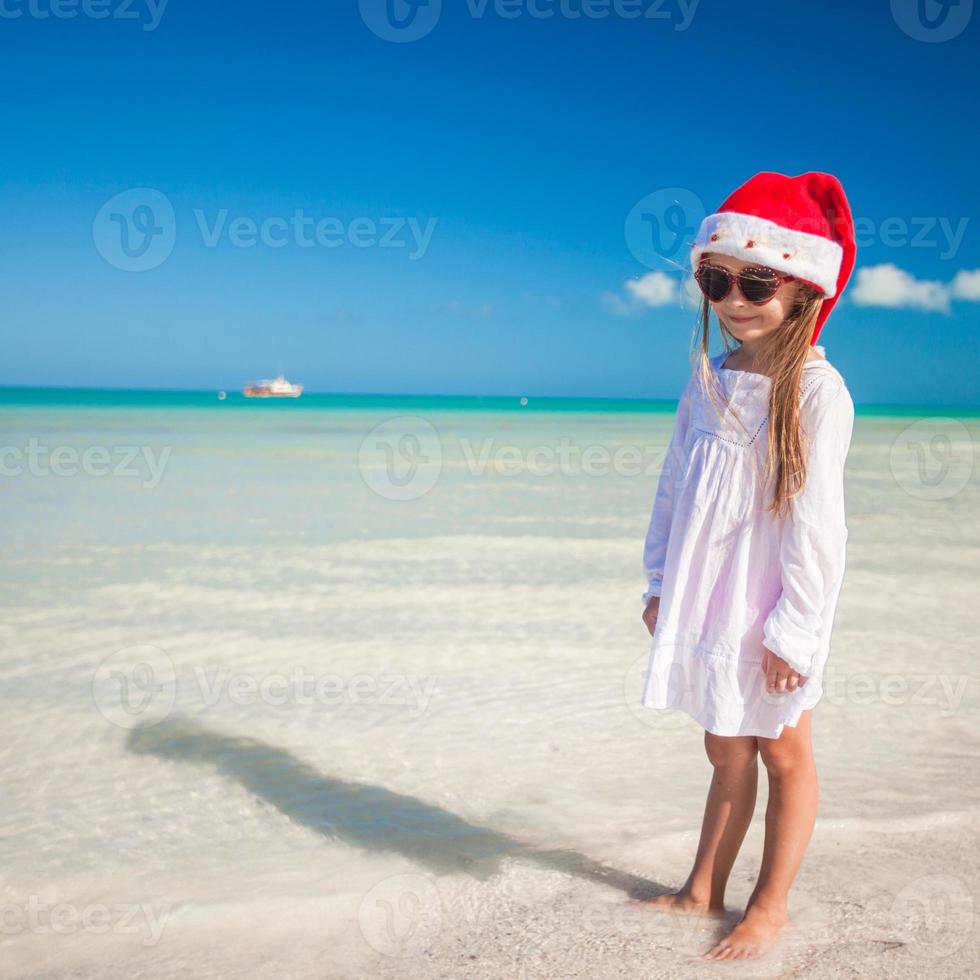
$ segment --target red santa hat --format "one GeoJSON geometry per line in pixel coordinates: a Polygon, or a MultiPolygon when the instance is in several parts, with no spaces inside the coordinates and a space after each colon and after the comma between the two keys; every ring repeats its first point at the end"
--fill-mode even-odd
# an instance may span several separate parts
{"type": "Polygon", "coordinates": [[[770,267],[810,283],[823,292],[824,298],[810,343],[814,345],[825,322],[845,287],[854,267],[856,254],[852,214],[842,186],[835,176],[820,172],[809,172],[793,177],[773,172],[761,172],[751,178],[732,193],[717,212],[704,218],[691,249],[691,266],[695,271],[704,252],[713,252],[770,267]]]}

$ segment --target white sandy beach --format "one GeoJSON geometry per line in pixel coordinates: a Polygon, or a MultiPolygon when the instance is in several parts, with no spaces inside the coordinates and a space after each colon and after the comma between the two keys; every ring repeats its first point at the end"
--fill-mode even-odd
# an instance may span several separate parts
{"type": "MultiPolygon", "coordinates": [[[[3,479],[2,753],[0,977],[57,980],[70,978],[641,977],[973,977],[980,973],[977,763],[980,759],[976,578],[980,563],[980,482],[972,456],[980,419],[912,425],[916,419],[858,416],[848,471],[849,561],[827,673],[827,693],[813,716],[822,799],[814,838],[790,901],[794,924],[763,961],[712,965],[699,960],[722,926],[638,910],[628,898],[680,886],[693,858],[709,774],[697,725],[638,705],[650,641],[640,620],[640,554],[656,473],[474,471],[459,443],[530,449],[593,446],[662,454],[673,419],[662,415],[424,413],[438,436],[442,462],[428,491],[409,500],[379,492],[362,445],[373,426],[398,412],[225,414],[208,411],[4,408],[4,444],[133,445],[173,450],[155,487],[132,477],[29,475],[3,479]],[[952,438],[945,470],[915,455],[930,425],[952,438]]],[[[760,861],[766,789],[762,774],[757,815],[730,885],[732,917],[742,911],[760,861]]]]}

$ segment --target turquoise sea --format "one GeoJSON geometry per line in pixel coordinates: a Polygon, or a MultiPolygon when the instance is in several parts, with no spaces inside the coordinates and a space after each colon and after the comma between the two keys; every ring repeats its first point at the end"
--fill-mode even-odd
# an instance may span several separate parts
{"type": "MultiPolygon", "coordinates": [[[[590,412],[672,412],[677,400],[529,397],[522,406],[520,396],[415,395],[305,392],[299,399],[248,399],[238,391],[227,391],[224,399],[219,400],[217,391],[146,389],[124,389],[25,387],[0,387],[0,405],[74,406],[190,408],[205,408],[307,411],[375,409],[414,410],[590,412]]],[[[980,406],[949,406],[898,404],[856,404],[856,415],[917,416],[925,413],[972,417],[980,417],[980,406]]]]}

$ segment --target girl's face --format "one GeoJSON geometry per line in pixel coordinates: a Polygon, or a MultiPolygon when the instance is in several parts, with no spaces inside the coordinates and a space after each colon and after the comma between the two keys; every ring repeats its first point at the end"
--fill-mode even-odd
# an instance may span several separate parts
{"type": "MultiPolygon", "coordinates": [[[[751,343],[762,339],[779,328],[793,308],[798,288],[797,281],[782,282],[774,297],[763,305],[755,305],[745,300],[736,282],[723,300],[718,303],[710,303],[711,307],[730,333],[741,343],[751,343]]],[[[702,258],[713,265],[723,267],[734,275],[743,269],[758,264],[707,251],[702,258]]]]}

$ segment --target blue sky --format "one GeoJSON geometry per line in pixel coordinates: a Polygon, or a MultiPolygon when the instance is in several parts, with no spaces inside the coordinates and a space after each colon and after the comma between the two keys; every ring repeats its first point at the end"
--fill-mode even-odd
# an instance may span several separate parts
{"type": "Polygon", "coordinates": [[[861,227],[856,275],[820,337],[859,402],[978,403],[980,226],[976,187],[977,134],[965,109],[976,95],[977,20],[969,3],[947,9],[925,0],[931,28],[918,19],[916,1],[733,4],[716,0],[432,0],[413,14],[394,0],[407,28],[392,27],[383,0],[297,0],[288,4],[168,0],[0,0],[5,137],[0,148],[0,247],[5,288],[3,384],[234,388],[283,367],[289,377],[321,391],[676,397],[686,377],[693,306],[682,304],[677,278],[665,280],[695,231],[686,227],[756,171],[829,171],[841,178],[861,227]],[[628,216],[645,210],[670,224],[658,255],[628,216]],[[142,223],[123,244],[121,218],[142,223]]]}

